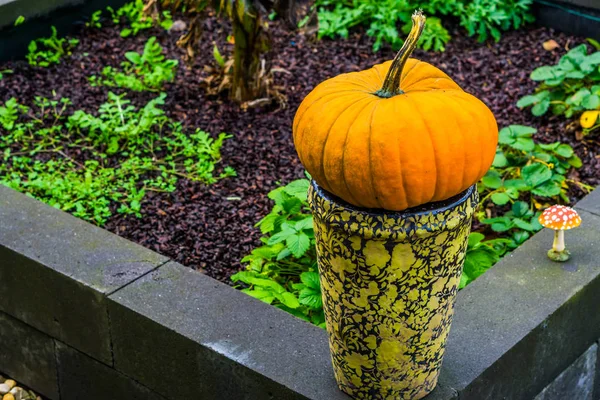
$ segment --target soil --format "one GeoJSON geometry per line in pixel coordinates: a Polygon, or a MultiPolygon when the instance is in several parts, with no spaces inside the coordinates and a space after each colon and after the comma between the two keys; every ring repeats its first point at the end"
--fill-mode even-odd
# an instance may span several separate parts
{"type": "MultiPolygon", "coordinates": [[[[260,243],[260,232],[253,225],[269,211],[272,205],[266,194],[279,185],[304,176],[303,169],[296,156],[291,137],[291,126],[295,111],[303,98],[320,82],[337,74],[364,69],[393,57],[393,51],[385,48],[375,55],[372,51],[372,40],[359,30],[347,39],[314,41],[297,33],[291,33],[277,23],[272,23],[274,66],[280,69],[275,74],[275,84],[287,98],[287,108],[273,106],[244,110],[228,101],[226,95],[208,95],[202,80],[208,76],[203,67],[214,64],[212,49],[215,41],[224,55],[230,54],[232,49],[225,39],[229,31],[228,26],[214,19],[207,19],[204,24],[204,35],[195,65],[190,70],[181,61],[176,82],[168,85],[165,109],[170,116],[191,128],[200,128],[215,135],[223,131],[234,135],[222,148],[223,164],[234,167],[238,175],[209,186],[182,180],[173,193],[150,193],[142,204],[143,218],[114,214],[104,228],[223,281],[241,268],[240,259],[260,243]]],[[[545,142],[561,141],[572,145],[583,161],[583,166],[572,177],[593,186],[600,184],[600,145],[597,139],[577,140],[564,118],[552,117],[535,118],[528,110],[519,110],[515,105],[518,99],[534,90],[537,84],[529,79],[529,73],[538,66],[556,63],[564,52],[585,40],[548,29],[534,27],[504,34],[500,42],[479,43],[456,29],[444,53],[415,52],[414,56],[437,66],[449,74],[467,91],[482,99],[493,111],[500,127],[516,123],[537,127],[536,139],[545,142]],[[561,47],[554,51],[543,50],[542,43],[553,38],[561,47]]],[[[180,33],[165,31],[159,28],[143,31],[135,38],[121,39],[118,28],[109,23],[100,30],[83,28],[78,35],[80,42],[73,54],[58,65],[47,68],[35,68],[22,61],[0,65],[0,70],[10,68],[15,72],[0,81],[0,102],[15,96],[22,104],[30,104],[35,95],[69,97],[77,108],[92,111],[105,101],[108,88],[90,86],[86,77],[99,73],[106,64],[118,67],[126,51],[141,51],[148,37],[156,36],[170,58],[182,59],[184,52],[175,45],[180,33]]],[[[139,104],[147,102],[154,94],[132,92],[129,97],[139,104]]],[[[570,192],[573,202],[585,194],[574,187],[570,192]]]]}

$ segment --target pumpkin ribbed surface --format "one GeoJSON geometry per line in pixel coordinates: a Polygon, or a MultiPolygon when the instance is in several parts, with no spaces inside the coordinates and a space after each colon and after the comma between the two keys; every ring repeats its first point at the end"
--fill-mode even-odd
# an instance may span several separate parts
{"type": "Polygon", "coordinates": [[[498,129],[494,116],[484,103],[464,91],[442,71],[427,63],[409,57],[403,66],[400,79],[400,93],[389,97],[382,97],[376,93],[381,89],[392,62],[385,62],[365,71],[343,74],[322,82],[302,102],[295,116],[293,127],[294,142],[301,162],[320,186],[355,206],[399,211],[429,202],[445,200],[465,190],[479,180],[491,166],[497,145],[498,129]]]}

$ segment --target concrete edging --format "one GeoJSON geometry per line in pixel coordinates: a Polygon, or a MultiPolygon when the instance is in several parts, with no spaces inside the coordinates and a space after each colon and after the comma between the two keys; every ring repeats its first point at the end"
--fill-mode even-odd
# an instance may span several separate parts
{"type": "MultiPolygon", "coordinates": [[[[180,399],[221,399],[224,392],[228,399],[348,399],[336,387],[330,363],[326,332],[201,274],[173,262],[153,252],[0,185],[0,322],[0,370],[53,399],[101,398],[180,399]]],[[[458,294],[455,315],[439,384],[429,399],[472,399],[493,398],[532,399],[600,338],[600,190],[596,190],[576,206],[583,218],[583,226],[570,232],[566,239],[574,257],[564,265],[549,261],[544,255],[552,240],[552,232],[543,230],[458,294]]]]}

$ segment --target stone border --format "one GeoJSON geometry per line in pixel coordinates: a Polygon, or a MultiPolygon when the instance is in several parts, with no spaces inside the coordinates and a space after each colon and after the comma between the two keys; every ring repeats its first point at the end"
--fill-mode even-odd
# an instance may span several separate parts
{"type": "Polygon", "coordinates": [[[558,30],[585,38],[590,37],[600,41],[600,3],[596,0],[534,0],[534,5],[532,10],[538,24],[545,26],[551,27],[558,30]]]}
{"type": "MultiPolygon", "coordinates": [[[[27,53],[27,47],[30,41],[42,37],[48,37],[51,33],[50,26],[56,26],[59,36],[64,36],[69,34],[89,20],[92,13],[98,10],[105,10],[108,5],[117,8],[131,0],[0,0],[0,62],[11,60],[22,59],[27,53]],[[15,28],[14,23],[19,16],[25,17],[24,23],[15,28]]],[[[105,18],[109,15],[104,13],[105,18]]]]}
{"type": "MultiPolygon", "coordinates": [[[[52,399],[102,398],[121,399],[222,399],[225,392],[228,399],[349,399],[335,387],[325,331],[142,247],[0,185],[0,370],[52,399]]],[[[565,264],[550,262],[545,254],[552,241],[552,232],[544,229],[459,293],[453,324],[438,387],[428,399],[533,398],[589,349],[600,336],[600,190],[596,190],[576,206],[583,218],[583,226],[568,233],[566,241],[574,256],[565,264]]]]}

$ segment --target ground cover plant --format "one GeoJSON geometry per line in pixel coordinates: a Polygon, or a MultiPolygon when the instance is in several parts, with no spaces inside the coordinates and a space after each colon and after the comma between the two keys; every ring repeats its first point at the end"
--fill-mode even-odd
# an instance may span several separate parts
{"type": "Polygon", "coordinates": [[[530,78],[537,82],[541,82],[534,93],[522,97],[517,104],[521,109],[531,107],[532,115],[541,116],[550,111],[553,115],[563,115],[567,118],[578,116],[587,111],[586,118],[581,120],[581,125],[584,129],[583,136],[599,128],[600,123],[597,124],[597,110],[600,110],[600,50],[589,54],[586,44],[580,44],[562,56],[556,65],[547,65],[539,67],[531,72],[530,78]]]}
{"type": "MultiPolygon", "coordinates": [[[[109,102],[109,91],[129,102],[138,113],[162,91],[167,93],[158,107],[171,122],[180,123],[183,134],[188,137],[200,129],[216,140],[220,132],[226,132],[235,137],[223,141],[220,151],[223,161],[215,164],[214,176],[218,178],[224,171],[224,164],[233,167],[238,175],[236,179],[221,179],[211,184],[178,175],[170,191],[148,190],[139,200],[140,212],[117,212],[122,205],[131,205],[131,201],[110,200],[109,215],[102,218],[107,229],[218,279],[231,284],[230,276],[251,264],[240,260],[262,245],[261,237],[270,238],[274,233],[264,234],[253,225],[272,211],[274,204],[266,193],[305,177],[291,142],[291,121],[302,98],[322,80],[341,73],[364,69],[389,58],[390,51],[371,52],[376,39],[365,34],[368,27],[356,26],[348,30],[348,40],[323,38],[316,42],[301,32],[291,31],[285,22],[277,18],[267,21],[272,39],[272,66],[280,72],[273,74],[273,82],[287,98],[287,108],[270,105],[244,109],[227,99],[225,93],[217,94],[206,89],[212,74],[205,66],[218,67],[213,54],[216,46],[225,62],[229,62],[234,51],[229,22],[207,14],[200,22],[203,32],[191,70],[186,67],[186,51],[176,46],[182,31],[167,30],[156,24],[123,38],[120,32],[132,25],[124,15],[116,25],[105,11],[74,37],[80,41],[70,55],[47,67],[33,66],[25,62],[0,63],[0,71],[13,70],[0,80],[0,106],[7,108],[7,100],[28,107],[27,114],[37,113],[36,96],[52,101],[71,99],[57,125],[63,125],[60,137],[81,135],[67,130],[68,118],[79,110],[98,119],[101,105],[109,102]],[[176,78],[156,91],[135,91],[115,86],[91,86],[88,80],[90,76],[102,77],[102,69],[108,66],[121,73],[126,52],[143,53],[144,45],[154,36],[166,60],[177,60],[176,78]]],[[[569,120],[548,113],[540,118],[515,106],[519,98],[534,92],[537,83],[528,79],[530,72],[543,65],[554,65],[571,48],[586,40],[543,29],[523,28],[515,32],[506,31],[498,43],[490,41],[483,45],[461,28],[452,24],[446,27],[452,35],[444,53],[418,51],[415,57],[439,66],[467,91],[484,100],[493,111],[501,127],[518,125],[532,127],[531,139],[540,146],[558,142],[570,146],[581,161],[581,168],[568,167],[560,187],[571,204],[587,192],[585,185],[598,186],[600,165],[598,144],[594,134],[578,140],[569,129],[569,120]],[[559,49],[545,51],[541,44],[551,39],[559,43],[559,49]]],[[[532,213],[556,200],[564,203],[562,196],[547,199],[519,189],[519,197],[501,206],[493,203],[492,198],[502,201],[501,193],[509,194],[506,187],[491,188],[486,186],[481,196],[490,195],[480,209],[480,217],[474,224],[474,234],[469,245],[469,261],[478,253],[478,265],[499,257],[509,242],[530,233],[519,220],[532,224],[532,213]],[[504,218],[516,225],[501,233],[491,229],[507,223],[482,223],[483,219],[504,218]]],[[[278,284],[297,299],[298,305],[274,285],[272,304],[282,303],[277,298],[290,302],[286,307],[319,324],[320,312],[309,300],[316,288],[311,269],[303,262],[302,269],[291,263],[287,268],[298,277],[292,282],[278,284]]],[[[311,239],[310,230],[296,223],[302,219],[298,217],[276,244],[298,252],[311,239]]],[[[75,170],[86,163],[92,150],[81,151],[64,141],[52,143],[73,159],[75,170]]],[[[30,163],[67,160],[59,154],[38,151],[22,156],[14,145],[10,157],[29,157],[30,163]]],[[[518,164],[496,169],[505,181],[525,178],[517,174],[528,162],[517,156],[518,164]]],[[[106,155],[104,168],[118,167],[126,156],[120,150],[110,154],[106,143],[96,151],[106,155]]],[[[49,130],[53,123],[48,110],[44,124],[35,126],[49,130]]],[[[30,123],[29,115],[21,114],[16,124],[30,123]]],[[[0,137],[5,138],[14,134],[0,125],[0,137]]],[[[181,27],[181,14],[173,14],[172,21],[181,27]]],[[[504,152],[516,152],[525,155],[533,152],[506,148],[504,152]]],[[[136,188],[142,188],[148,176],[142,176],[136,188]]],[[[279,261],[295,261],[293,254],[279,261]]],[[[238,280],[236,284],[255,291],[238,280]]],[[[384,41],[381,49],[390,49],[384,41]]],[[[541,149],[549,154],[555,150],[541,149]]]]}
{"type": "Polygon", "coordinates": [[[71,54],[72,50],[78,43],[78,39],[59,38],[56,27],[52,26],[51,29],[52,35],[47,38],[41,38],[31,41],[28,47],[27,59],[30,65],[35,66],[46,67],[52,64],[58,64],[62,58],[71,54]]]}
{"type": "Polygon", "coordinates": [[[156,40],[156,37],[151,37],[146,43],[142,53],[132,52],[126,52],[124,57],[128,60],[121,63],[122,71],[117,70],[110,66],[107,66],[103,68],[101,77],[95,75],[90,77],[90,82],[93,86],[100,85],[110,86],[124,88],[137,91],[159,91],[163,88],[165,83],[173,81],[178,64],[178,60],[166,59],[162,53],[162,48],[156,40]]]}
{"type": "Polygon", "coordinates": [[[0,124],[6,133],[0,137],[0,152],[3,161],[0,167],[0,183],[28,194],[57,208],[71,212],[76,216],[101,225],[112,215],[115,209],[119,213],[141,215],[141,204],[147,192],[172,192],[179,178],[208,183],[213,183],[222,178],[235,175],[233,169],[226,167],[221,174],[215,174],[215,165],[221,160],[220,149],[227,135],[221,134],[216,140],[201,129],[192,134],[185,134],[180,124],[169,119],[160,107],[164,104],[164,93],[150,101],[139,110],[124,96],[108,92],[108,100],[100,106],[96,115],[80,110],[67,112],[72,104],[68,98],[52,99],[37,97],[32,107],[19,104],[15,98],[8,99],[0,108],[0,124]],[[84,162],[77,161],[71,156],[72,152],[83,153],[84,162]],[[33,159],[37,154],[52,155],[46,159],[33,159]]]}
{"type": "Polygon", "coordinates": [[[369,1],[349,0],[316,0],[315,5],[319,11],[319,36],[333,38],[337,36],[347,38],[350,29],[359,25],[368,26],[367,35],[374,37],[373,50],[378,51],[384,43],[390,44],[393,49],[399,49],[403,43],[403,36],[401,32],[407,33],[411,24],[410,16],[415,9],[421,8],[429,17],[420,42],[420,47],[426,50],[444,51],[446,43],[450,40],[451,36],[439,17],[455,17],[470,36],[476,36],[479,41],[490,39],[499,40],[503,31],[519,28],[534,19],[529,10],[532,0],[460,0],[438,1],[404,0],[369,1]]]}

